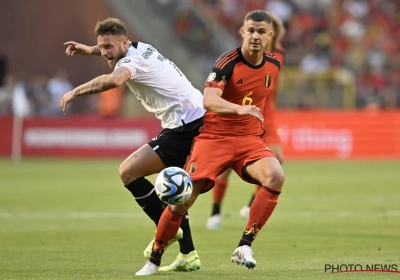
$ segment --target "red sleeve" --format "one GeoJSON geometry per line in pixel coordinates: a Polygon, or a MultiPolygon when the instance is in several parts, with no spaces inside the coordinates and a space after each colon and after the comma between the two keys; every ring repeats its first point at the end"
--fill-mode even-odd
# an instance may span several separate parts
{"type": "Polygon", "coordinates": [[[223,91],[227,82],[232,75],[234,67],[236,63],[236,59],[239,55],[236,49],[225,53],[221,55],[215,63],[205,83],[205,87],[210,87],[219,88],[223,91]]]}
{"type": "Polygon", "coordinates": [[[277,58],[280,63],[281,67],[282,68],[284,64],[285,53],[284,49],[278,49],[273,52],[274,56],[277,58]]]}

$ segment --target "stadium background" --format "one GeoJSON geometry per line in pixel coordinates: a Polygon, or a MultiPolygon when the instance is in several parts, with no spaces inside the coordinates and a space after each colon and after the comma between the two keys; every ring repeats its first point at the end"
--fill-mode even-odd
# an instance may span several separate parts
{"type": "MultiPolygon", "coordinates": [[[[245,224],[237,213],[246,202],[252,187],[233,177],[224,208],[223,229],[218,232],[206,231],[205,223],[211,209],[211,199],[209,193],[200,199],[191,214],[195,243],[204,265],[199,273],[182,275],[168,274],[160,278],[216,278],[242,279],[267,276],[272,279],[321,279],[333,277],[324,273],[325,263],[395,263],[399,265],[400,199],[400,57],[400,2],[387,0],[151,0],[145,1],[113,0],[49,1],[0,0],[0,25],[4,28],[0,46],[0,219],[0,279],[7,279],[114,279],[130,278],[143,264],[142,251],[152,236],[154,228],[118,180],[118,163],[131,152],[156,135],[160,128],[159,122],[142,108],[125,87],[73,102],[69,116],[63,116],[58,107],[59,98],[71,88],[110,70],[101,58],[65,56],[63,42],[70,40],[95,45],[94,26],[97,21],[110,16],[119,17],[126,23],[131,39],[150,43],[177,64],[197,88],[201,89],[215,58],[224,51],[241,44],[237,32],[248,9],[267,9],[284,21],[287,31],[283,44],[286,50],[286,60],[281,77],[277,117],[283,143],[287,181],[280,203],[269,224],[255,242],[255,256],[259,263],[257,269],[251,272],[230,267],[229,256],[245,224]]],[[[173,246],[167,253],[165,262],[172,261],[177,247],[173,246]]],[[[361,275],[368,278],[391,277],[387,275],[361,275]]]]}

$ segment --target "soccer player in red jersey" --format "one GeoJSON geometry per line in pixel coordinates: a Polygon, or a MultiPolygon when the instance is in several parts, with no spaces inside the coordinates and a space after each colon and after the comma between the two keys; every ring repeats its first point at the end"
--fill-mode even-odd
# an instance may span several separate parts
{"type": "Polygon", "coordinates": [[[231,167],[245,181],[262,186],[252,204],[249,218],[238,245],[231,256],[232,262],[244,265],[249,268],[254,268],[256,264],[251,247],[253,241],[276,207],[285,178],[283,170],[278,160],[269,149],[262,137],[266,130],[262,127],[263,118],[261,110],[267,96],[272,93],[272,89],[280,69],[280,63],[275,56],[264,51],[266,46],[272,38],[271,17],[264,11],[252,11],[246,15],[242,32],[244,40],[242,46],[225,53],[217,60],[205,84],[203,104],[207,111],[204,117],[204,124],[199,135],[195,138],[191,153],[186,163],[185,168],[191,176],[193,183],[193,191],[191,197],[184,203],[180,205],[169,205],[164,211],[158,224],[150,260],[135,274],[139,276],[156,274],[163,254],[168,243],[176,234],[183,216],[195,201],[200,193],[204,193],[213,187],[215,178],[231,167]]]}
{"type": "MultiPolygon", "coordinates": [[[[275,155],[282,165],[283,160],[283,156],[280,137],[278,133],[278,127],[275,118],[275,106],[278,89],[278,77],[275,83],[271,85],[272,89],[271,94],[268,94],[265,100],[264,106],[261,108],[263,113],[264,120],[263,124],[265,131],[263,137],[268,147],[275,155]]],[[[211,215],[207,221],[207,228],[211,230],[218,230],[221,226],[221,205],[225,195],[228,184],[229,176],[231,173],[232,169],[228,169],[222,174],[216,178],[213,190],[213,202],[211,215]]],[[[285,33],[285,29],[282,22],[277,17],[272,14],[269,14],[272,20],[273,36],[271,40],[267,45],[265,50],[273,54],[279,61],[282,69],[284,58],[284,50],[281,43],[285,33]]],[[[244,218],[248,218],[250,207],[254,199],[257,192],[260,188],[259,186],[255,186],[252,196],[248,205],[244,206],[240,211],[240,215],[244,218]]]]}

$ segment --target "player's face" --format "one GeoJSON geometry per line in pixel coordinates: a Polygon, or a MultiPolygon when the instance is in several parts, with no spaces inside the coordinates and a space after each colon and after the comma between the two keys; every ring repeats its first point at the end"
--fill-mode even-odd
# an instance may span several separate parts
{"type": "Polygon", "coordinates": [[[263,51],[270,42],[273,34],[271,25],[264,21],[260,22],[256,22],[251,20],[249,20],[244,23],[242,30],[242,36],[244,40],[243,43],[245,47],[252,51],[256,52],[263,51]]]}
{"type": "Polygon", "coordinates": [[[107,34],[105,35],[99,35],[97,39],[97,45],[101,50],[101,54],[107,61],[110,67],[114,68],[116,64],[120,59],[124,57],[129,47],[129,42],[127,38],[123,36],[117,35],[107,34]]]}

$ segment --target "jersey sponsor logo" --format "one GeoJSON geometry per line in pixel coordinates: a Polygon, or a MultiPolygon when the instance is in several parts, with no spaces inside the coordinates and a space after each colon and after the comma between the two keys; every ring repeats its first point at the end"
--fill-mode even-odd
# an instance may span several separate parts
{"type": "Polygon", "coordinates": [[[266,75],[265,80],[265,87],[268,88],[271,86],[271,82],[272,78],[270,74],[268,72],[268,75],[266,75]]]}
{"type": "Polygon", "coordinates": [[[192,162],[189,167],[189,175],[193,175],[196,171],[197,165],[195,162],[192,162]]]}
{"type": "Polygon", "coordinates": [[[119,66],[123,64],[128,63],[132,60],[124,58],[122,59],[120,59],[117,64],[117,66],[119,66]]]}
{"type": "Polygon", "coordinates": [[[241,78],[235,83],[238,84],[243,84],[243,82],[241,78]]]}
{"type": "Polygon", "coordinates": [[[211,72],[207,78],[206,82],[212,82],[216,77],[216,73],[215,72],[211,72]]]}
{"type": "Polygon", "coordinates": [[[155,51],[155,48],[154,48],[150,46],[148,46],[145,52],[144,51],[141,55],[144,59],[148,59],[155,51]]]}

